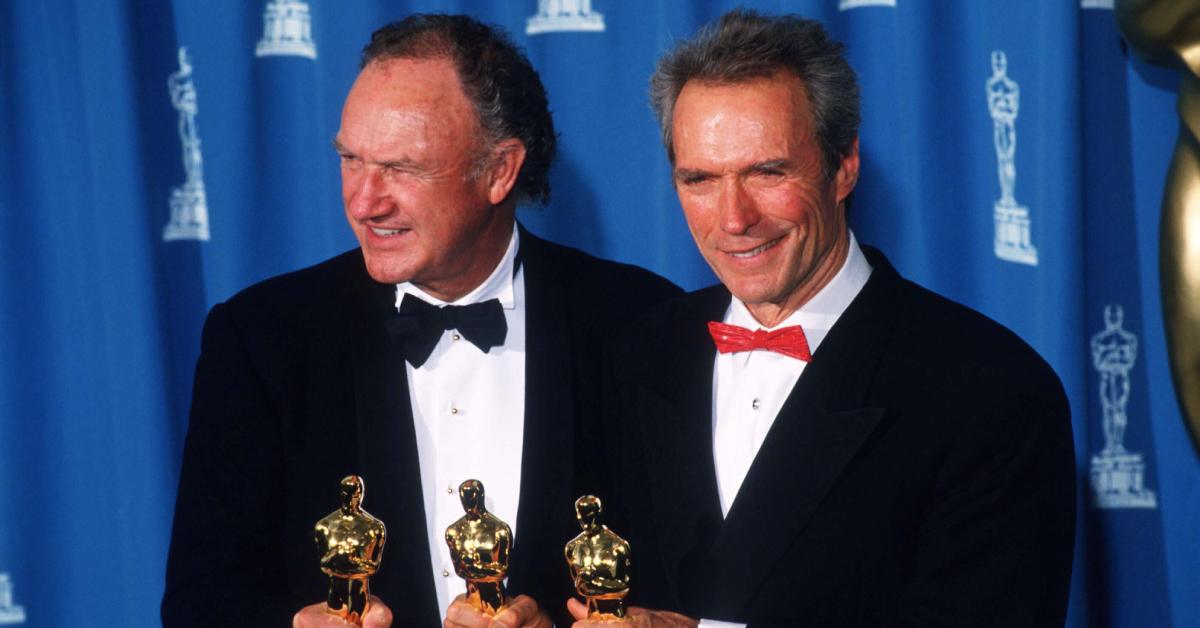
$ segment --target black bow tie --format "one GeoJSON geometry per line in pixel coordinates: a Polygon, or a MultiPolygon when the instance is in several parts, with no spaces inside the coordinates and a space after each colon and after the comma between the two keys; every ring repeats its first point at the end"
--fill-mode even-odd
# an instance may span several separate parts
{"type": "Polygon", "coordinates": [[[391,341],[401,349],[406,360],[415,368],[421,367],[430,355],[444,331],[455,329],[467,340],[486,353],[494,346],[503,345],[507,331],[507,324],[500,301],[494,298],[483,302],[461,306],[449,305],[435,306],[411,295],[406,294],[403,298],[398,314],[385,322],[391,341]]]}

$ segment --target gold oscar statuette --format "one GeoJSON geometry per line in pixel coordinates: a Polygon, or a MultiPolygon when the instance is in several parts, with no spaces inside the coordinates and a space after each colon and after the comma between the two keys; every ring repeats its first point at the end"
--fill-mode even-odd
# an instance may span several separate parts
{"type": "Polygon", "coordinates": [[[316,523],[314,530],[316,542],[322,555],[320,563],[322,571],[331,578],[326,611],[359,626],[367,609],[370,595],[368,579],[378,571],[386,536],[386,526],[361,508],[364,491],[363,479],[352,474],[341,480],[339,488],[341,507],[316,523]]]}
{"type": "Polygon", "coordinates": [[[480,480],[470,479],[463,482],[459,488],[460,499],[466,514],[447,528],[445,537],[457,575],[467,581],[467,602],[485,615],[494,616],[504,609],[506,598],[504,580],[507,574],[509,555],[512,543],[512,532],[507,524],[487,511],[484,498],[484,488],[480,480]]]}
{"type": "Polygon", "coordinates": [[[587,602],[589,621],[628,621],[623,598],[628,594],[630,586],[630,546],[626,541],[603,525],[601,521],[601,501],[596,496],[586,495],[579,498],[575,504],[576,513],[582,532],[565,545],[564,552],[576,590],[587,602]]]}
{"type": "Polygon", "coordinates": [[[1175,388],[1183,415],[1188,424],[1195,446],[1200,450],[1200,0],[1118,0],[1115,7],[1118,26],[1131,46],[1152,61],[1172,65],[1184,70],[1177,100],[1177,109],[1180,116],[1180,130],[1168,172],[1162,203],[1160,223],[1160,267],[1161,295],[1169,357],[1175,388]]]}

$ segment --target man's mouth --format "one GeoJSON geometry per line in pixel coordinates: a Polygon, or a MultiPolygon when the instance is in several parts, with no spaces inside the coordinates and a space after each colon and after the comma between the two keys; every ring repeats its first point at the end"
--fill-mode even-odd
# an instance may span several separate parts
{"type": "Polygon", "coordinates": [[[400,233],[406,229],[385,229],[374,227],[370,227],[370,229],[376,236],[383,237],[388,237],[396,235],[400,233]]]}
{"type": "Polygon", "coordinates": [[[767,242],[759,246],[744,252],[729,252],[729,255],[739,259],[747,259],[752,258],[776,246],[782,241],[783,237],[780,237],[767,242]]]}

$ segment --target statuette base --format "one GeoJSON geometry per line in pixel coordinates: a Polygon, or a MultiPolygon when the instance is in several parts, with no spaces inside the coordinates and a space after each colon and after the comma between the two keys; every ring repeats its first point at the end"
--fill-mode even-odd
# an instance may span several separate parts
{"type": "Polygon", "coordinates": [[[610,598],[590,597],[586,598],[588,610],[588,621],[597,622],[626,622],[631,620],[627,614],[622,594],[621,598],[610,598]]]}
{"type": "Polygon", "coordinates": [[[503,581],[475,581],[467,580],[467,601],[470,605],[486,615],[495,616],[506,608],[505,601],[506,596],[503,581]]]}

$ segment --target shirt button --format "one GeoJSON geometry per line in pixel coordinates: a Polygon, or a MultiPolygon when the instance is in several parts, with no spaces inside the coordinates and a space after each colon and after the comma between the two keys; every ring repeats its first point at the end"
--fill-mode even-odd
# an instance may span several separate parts
{"type": "Polygon", "coordinates": [[[452,406],[450,410],[451,415],[456,415],[459,413],[459,409],[456,407],[452,406]]]}
{"type": "Polygon", "coordinates": [[[453,341],[457,341],[461,340],[461,335],[456,332],[452,334],[452,339],[453,341]]]}
{"type": "Polygon", "coordinates": [[[760,406],[760,401],[757,397],[751,401],[752,402],[751,406],[753,410],[758,410],[760,406]]]}
{"type": "Polygon", "coordinates": [[[447,485],[446,490],[447,494],[453,494],[454,490],[452,485],[447,485]]]}
{"type": "Polygon", "coordinates": [[[450,576],[450,572],[449,571],[444,569],[442,572],[443,577],[448,577],[450,576]]]}

